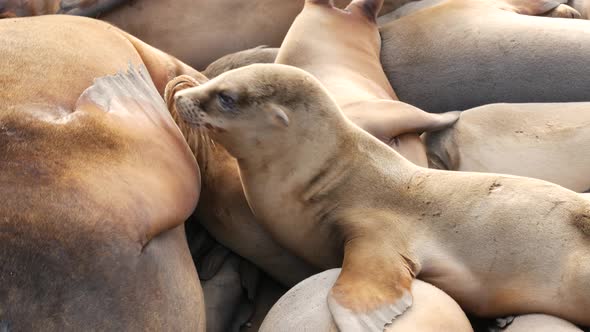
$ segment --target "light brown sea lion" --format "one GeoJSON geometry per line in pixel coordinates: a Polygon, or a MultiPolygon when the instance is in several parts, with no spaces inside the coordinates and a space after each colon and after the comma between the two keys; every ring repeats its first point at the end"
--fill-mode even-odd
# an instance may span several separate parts
{"type": "Polygon", "coordinates": [[[327,88],[347,117],[367,131],[395,149],[412,162],[423,166],[427,165],[425,148],[419,137],[422,132],[441,129],[452,124],[458,118],[458,114],[452,113],[440,115],[430,114],[408,104],[397,101],[397,96],[389,83],[379,60],[381,43],[375,19],[383,3],[383,0],[356,0],[343,10],[336,8],[331,0],[307,0],[303,11],[298,15],[286,36],[277,56],[276,63],[291,65],[301,68],[314,75],[327,88]]]}
{"type": "Polygon", "coordinates": [[[200,179],[196,162],[157,90],[163,90],[169,75],[188,74],[198,78],[200,74],[177,60],[145,44],[104,22],[72,16],[44,16],[0,21],[0,186],[0,329],[6,331],[121,330],[155,330],[204,331],[205,318],[201,287],[185,239],[183,223],[193,210],[199,196],[200,179]]]}
{"type": "Polygon", "coordinates": [[[584,20],[562,19],[521,15],[516,13],[531,14],[542,13],[565,1],[535,0],[508,1],[470,0],[447,0],[436,6],[419,11],[381,26],[382,45],[381,60],[388,78],[401,101],[407,102],[428,112],[441,112],[467,109],[483,105],[501,102],[563,102],[588,101],[590,88],[590,32],[590,22],[584,20]]]}
{"type": "MultiPolygon", "coordinates": [[[[260,224],[249,207],[240,180],[237,161],[222,146],[214,144],[202,131],[196,130],[179,120],[178,123],[196,157],[200,167],[202,180],[201,195],[195,214],[203,225],[215,239],[242,257],[246,258],[285,286],[292,286],[311,275],[316,274],[318,270],[281,247],[260,224]]],[[[165,97],[168,107],[174,118],[179,119],[172,99],[178,91],[199,85],[196,79],[186,75],[175,78],[167,84],[165,97]]]]}
{"type": "MultiPolygon", "coordinates": [[[[258,0],[254,1],[232,0],[177,0],[173,1],[151,0],[17,0],[0,0],[0,17],[41,15],[58,13],[63,14],[83,15],[108,21],[146,42],[174,55],[194,67],[200,69],[224,55],[261,45],[279,46],[293,20],[303,7],[304,0],[258,0]]],[[[386,0],[385,10],[391,11],[412,0],[386,0]]],[[[335,0],[336,4],[342,8],[348,4],[351,0],[335,0]]]]}
{"type": "Polygon", "coordinates": [[[517,316],[511,324],[507,326],[508,327],[502,331],[509,332],[583,332],[580,328],[569,322],[559,318],[547,315],[535,314],[517,316]]]}
{"type": "MultiPolygon", "coordinates": [[[[329,291],[333,286],[340,273],[340,269],[332,269],[313,276],[301,282],[291,289],[274,305],[262,324],[260,332],[312,331],[317,332],[334,332],[338,331],[333,321],[326,301],[329,291]]],[[[442,291],[427,283],[415,279],[412,284],[412,290],[415,300],[413,306],[384,330],[388,332],[405,332],[409,331],[432,332],[450,331],[457,332],[474,332],[469,321],[457,303],[442,291]]]]}
{"type": "Polygon", "coordinates": [[[575,192],[542,180],[495,174],[432,170],[414,165],[389,147],[356,126],[345,117],[327,91],[312,75],[294,67],[272,64],[258,64],[227,72],[202,85],[179,92],[176,96],[176,104],[182,118],[194,126],[205,126],[213,140],[222,145],[238,160],[240,176],[249,204],[257,218],[279,243],[317,267],[326,269],[342,265],[342,271],[328,298],[328,305],[338,327],[344,331],[378,331],[412,305],[410,285],[415,276],[442,289],[468,311],[481,316],[497,316],[537,312],[549,314],[580,324],[590,324],[587,308],[590,304],[590,202],[575,192]]]}
{"type": "Polygon", "coordinates": [[[460,119],[450,128],[438,132],[428,133],[425,137],[430,167],[449,170],[501,173],[537,178],[558,184],[574,191],[581,192],[590,189],[590,121],[590,103],[556,103],[532,104],[495,104],[482,106],[462,112],[460,119]]]}

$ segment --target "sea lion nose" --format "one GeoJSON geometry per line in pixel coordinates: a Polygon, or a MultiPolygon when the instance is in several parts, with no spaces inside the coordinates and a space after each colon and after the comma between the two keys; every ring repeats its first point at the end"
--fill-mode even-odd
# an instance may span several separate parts
{"type": "Polygon", "coordinates": [[[182,113],[187,113],[194,112],[199,106],[199,101],[196,99],[191,98],[183,95],[176,95],[175,98],[175,104],[178,111],[182,113]]]}

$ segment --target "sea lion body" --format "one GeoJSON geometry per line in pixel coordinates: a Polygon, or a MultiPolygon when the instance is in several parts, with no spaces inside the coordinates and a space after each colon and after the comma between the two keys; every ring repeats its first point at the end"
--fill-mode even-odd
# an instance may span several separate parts
{"type": "Polygon", "coordinates": [[[279,50],[276,63],[295,66],[305,70],[319,79],[332,95],[345,114],[358,125],[394,148],[411,161],[423,166],[427,165],[425,149],[419,137],[422,131],[439,129],[451,125],[457,118],[457,114],[449,114],[434,116],[412,106],[398,101],[396,94],[387,80],[379,59],[381,44],[375,19],[383,1],[366,0],[353,2],[343,10],[333,7],[330,1],[307,1],[302,12],[296,18],[279,50]]]}
{"type": "MultiPolygon", "coordinates": [[[[449,0],[380,26],[382,40],[381,60],[386,74],[401,101],[409,103],[429,112],[441,112],[467,109],[483,105],[501,102],[517,103],[534,102],[538,103],[587,101],[590,88],[590,68],[587,56],[590,52],[590,22],[583,20],[561,19],[520,15],[514,12],[528,12],[496,6],[505,1],[449,0]]],[[[522,1],[527,4],[546,3],[550,1],[522,1]]]]}
{"type": "Polygon", "coordinates": [[[410,286],[415,276],[440,288],[454,299],[467,311],[490,317],[538,312],[554,315],[579,324],[590,324],[587,308],[590,304],[590,240],[590,201],[576,193],[554,184],[540,180],[495,174],[440,171],[416,166],[352,123],[344,116],[328,93],[314,77],[293,67],[274,65],[251,65],[222,75],[202,86],[182,91],[176,95],[176,103],[182,118],[190,124],[207,126],[212,138],[239,160],[240,175],[250,207],[265,227],[279,243],[317,267],[325,269],[342,265],[342,271],[328,298],[330,310],[339,328],[345,331],[378,330],[412,305],[410,286]]]}
{"type": "Polygon", "coordinates": [[[532,104],[495,104],[482,106],[462,112],[459,121],[449,128],[437,132],[427,133],[425,140],[428,152],[429,162],[432,168],[460,171],[470,171],[500,173],[538,178],[555,183],[577,192],[582,192],[590,189],[590,173],[587,168],[590,163],[590,103],[556,103],[532,104]]]}
{"type": "MultiPolygon", "coordinates": [[[[340,269],[332,269],[313,276],[301,282],[291,289],[274,305],[261,326],[260,332],[306,331],[333,332],[339,331],[332,319],[326,301],[330,289],[334,284],[340,272],[340,269]]],[[[412,286],[412,290],[415,295],[415,305],[384,330],[388,332],[415,331],[428,332],[449,331],[464,332],[473,331],[468,319],[457,303],[446,294],[430,284],[414,279],[412,286]]]]}
{"type": "Polygon", "coordinates": [[[0,83],[0,150],[3,157],[0,166],[0,324],[11,330],[53,330],[74,329],[139,330],[169,328],[176,330],[204,330],[204,310],[201,287],[187,246],[182,223],[193,211],[199,196],[200,179],[197,165],[180,132],[170,116],[152,80],[164,91],[164,72],[171,75],[188,74],[198,77],[198,72],[103,22],[75,17],[45,17],[0,20],[0,83]]]}

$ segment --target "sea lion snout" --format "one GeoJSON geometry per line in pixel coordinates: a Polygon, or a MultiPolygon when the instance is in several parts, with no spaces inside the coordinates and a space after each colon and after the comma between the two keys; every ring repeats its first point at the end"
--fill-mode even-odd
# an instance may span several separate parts
{"type": "Polygon", "coordinates": [[[204,110],[199,106],[201,106],[200,99],[195,97],[193,92],[193,88],[178,92],[174,97],[175,105],[178,112],[182,119],[190,124],[199,125],[203,122],[203,118],[205,114],[204,110]]]}

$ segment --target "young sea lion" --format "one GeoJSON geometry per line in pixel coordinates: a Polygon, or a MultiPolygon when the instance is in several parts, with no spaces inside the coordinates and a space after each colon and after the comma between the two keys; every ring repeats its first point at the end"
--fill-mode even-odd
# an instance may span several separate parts
{"type": "Polygon", "coordinates": [[[199,82],[190,76],[182,75],[170,81],[166,87],[165,98],[170,112],[186,138],[197,160],[201,173],[202,182],[200,199],[195,214],[200,222],[215,239],[242,257],[247,259],[259,267],[285,286],[292,286],[318,271],[307,263],[281,247],[260,224],[248,205],[239,176],[237,160],[232,156],[220,145],[213,144],[204,132],[188,125],[179,116],[174,103],[174,95],[184,89],[198,86],[199,82]]]}
{"type": "Polygon", "coordinates": [[[430,114],[408,104],[399,101],[384,72],[380,60],[381,40],[375,19],[383,4],[383,0],[354,0],[343,10],[334,6],[332,0],[307,0],[303,10],[296,18],[280,48],[277,56],[276,63],[296,66],[314,75],[326,88],[334,98],[344,114],[356,124],[395,149],[406,158],[418,165],[427,166],[426,150],[418,135],[425,131],[437,130],[450,126],[458,119],[458,112],[443,114],[430,114]]]}
{"type": "Polygon", "coordinates": [[[590,304],[590,202],[574,192],[541,180],[495,174],[441,171],[416,166],[375,138],[351,123],[342,113],[326,90],[313,76],[297,68],[270,64],[258,64],[228,72],[200,86],[179,92],[176,96],[177,109],[188,124],[207,127],[211,137],[237,158],[242,182],[248,202],[254,213],[279,243],[314,265],[326,269],[342,265],[342,271],[328,298],[330,310],[339,328],[344,331],[380,330],[412,304],[410,286],[415,276],[440,288],[452,297],[465,309],[481,316],[494,316],[538,312],[554,315],[579,324],[590,324],[587,308],[590,304]]]}

